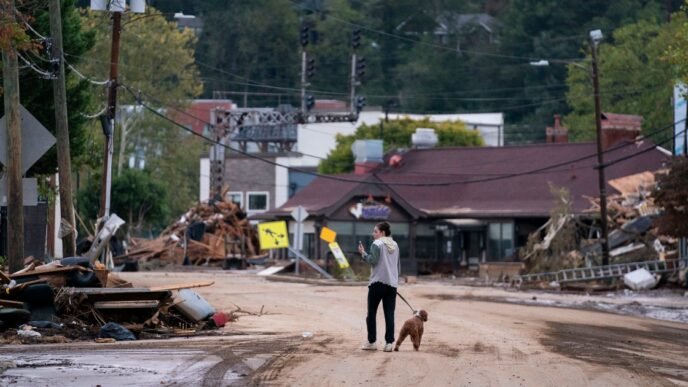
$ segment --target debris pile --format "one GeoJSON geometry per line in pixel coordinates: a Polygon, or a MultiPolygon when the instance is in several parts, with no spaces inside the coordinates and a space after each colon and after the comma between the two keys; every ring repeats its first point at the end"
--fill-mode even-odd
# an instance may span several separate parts
{"type": "MultiPolygon", "coordinates": [[[[654,221],[659,216],[661,211],[655,204],[651,195],[655,184],[654,173],[645,172],[613,180],[609,182],[620,194],[607,196],[607,210],[608,238],[610,262],[615,265],[648,261],[672,261],[678,259],[678,241],[674,238],[659,233],[654,221]]],[[[600,213],[600,200],[596,197],[587,197],[591,206],[586,212],[592,216],[580,216],[572,214],[568,193],[563,190],[555,193],[558,203],[555,207],[548,222],[530,236],[528,244],[521,252],[528,273],[535,273],[522,278],[550,278],[542,275],[588,267],[596,267],[601,264],[602,247],[599,241],[599,228],[595,215],[600,213]]],[[[676,264],[676,270],[671,270],[669,277],[678,281],[685,281],[685,275],[676,264]]],[[[578,281],[595,280],[595,276],[582,275],[574,279],[578,281]]],[[[564,276],[570,280],[570,276],[564,276]]]]}
{"type": "Polygon", "coordinates": [[[156,287],[138,288],[107,270],[97,259],[103,246],[107,244],[116,230],[123,222],[113,214],[96,237],[91,249],[82,257],[70,257],[43,264],[30,257],[25,260],[25,268],[10,274],[0,271],[0,329],[6,342],[60,342],[98,338],[99,342],[145,338],[157,338],[178,335],[191,335],[203,330],[221,327],[237,316],[218,312],[191,288],[210,286],[213,282],[168,285],[156,287]]]}
{"type": "Polygon", "coordinates": [[[138,239],[132,240],[129,252],[125,255],[114,258],[115,264],[120,264],[133,261],[141,263],[153,260],[159,260],[163,263],[172,264],[187,264],[196,265],[216,263],[223,263],[228,259],[238,259],[242,260],[264,258],[260,253],[257,233],[250,224],[244,211],[235,203],[222,199],[201,202],[192,208],[177,221],[166,228],[158,238],[150,240],[138,239]]]}
{"type": "Polygon", "coordinates": [[[30,264],[24,269],[10,275],[0,272],[0,284],[2,291],[0,298],[0,330],[5,332],[4,338],[13,337],[20,342],[54,342],[54,338],[45,340],[41,336],[61,336],[64,341],[100,338],[113,338],[117,340],[128,340],[140,338],[166,337],[183,334],[188,335],[199,331],[223,326],[231,317],[217,311],[191,288],[210,286],[212,282],[184,284],[146,288],[134,288],[132,284],[109,272],[98,262],[92,263],[86,257],[72,257],[41,265],[30,264]]]}

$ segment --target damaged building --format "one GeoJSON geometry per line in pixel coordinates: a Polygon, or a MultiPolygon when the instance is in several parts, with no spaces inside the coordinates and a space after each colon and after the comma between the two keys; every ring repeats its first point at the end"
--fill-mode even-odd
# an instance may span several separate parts
{"type": "MultiPolygon", "coordinates": [[[[355,171],[348,174],[319,177],[279,208],[259,215],[253,219],[283,219],[293,224],[290,213],[300,205],[310,214],[304,225],[305,234],[304,247],[306,255],[323,258],[327,253],[327,245],[317,237],[324,226],[336,231],[339,245],[352,256],[359,240],[366,244],[372,241],[371,231],[375,223],[383,220],[390,222],[393,234],[401,249],[402,271],[406,274],[437,272],[457,272],[478,267],[480,263],[501,262],[520,262],[519,248],[526,246],[529,235],[548,222],[554,201],[550,186],[566,188],[570,193],[572,214],[595,221],[599,214],[588,211],[591,206],[590,198],[599,196],[596,142],[569,143],[567,131],[555,116],[555,125],[547,130],[547,144],[494,147],[467,147],[435,148],[436,137],[432,130],[419,129],[414,136],[414,146],[411,150],[383,153],[381,140],[367,140],[354,143],[355,171]]],[[[608,181],[660,169],[670,153],[646,139],[639,140],[642,117],[604,113],[603,121],[604,160],[613,164],[606,168],[607,193],[611,195],[620,193],[608,181]]]]}

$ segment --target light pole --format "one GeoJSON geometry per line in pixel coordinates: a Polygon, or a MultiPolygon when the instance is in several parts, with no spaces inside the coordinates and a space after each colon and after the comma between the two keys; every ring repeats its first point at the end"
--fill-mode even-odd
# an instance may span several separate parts
{"type": "MultiPolygon", "coordinates": [[[[602,256],[602,265],[609,265],[609,252],[608,231],[607,210],[606,181],[604,167],[601,119],[601,109],[599,83],[599,76],[598,55],[597,48],[603,37],[601,30],[597,29],[589,32],[592,61],[591,65],[592,69],[591,74],[593,85],[594,102],[595,112],[597,156],[598,165],[596,167],[598,171],[598,179],[600,203],[600,211],[602,256]]],[[[570,64],[583,69],[587,71],[588,69],[579,63],[570,61],[542,60],[529,62],[533,66],[547,66],[551,63],[557,63],[570,64]]]]}

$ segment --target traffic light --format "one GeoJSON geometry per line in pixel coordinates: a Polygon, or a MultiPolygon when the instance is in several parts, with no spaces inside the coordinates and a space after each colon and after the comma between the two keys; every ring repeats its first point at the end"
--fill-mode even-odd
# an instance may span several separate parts
{"type": "Polygon", "coordinates": [[[300,32],[300,40],[302,47],[303,47],[307,46],[309,42],[310,28],[307,26],[302,26],[300,32]]]}
{"type": "Polygon", "coordinates": [[[366,97],[362,96],[358,96],[357,95],[355,104],[356,106],[356,111],[359,112],[366,106],[366,97]]]}
{"type": "Polygon", "coordinates": [[[309,111],[314,107],[315,103],[315,99],[313,95],[307,95],[306,98],[306,109],[309,111]]]}
{"type": "Polygon", "coordinates": [[[352,47],[355,49],[359,47],[361,43],[361,30],[359,29],[357,29],[352,32],[352,47]]]}
{"type": "Polygon", "coordinates": [[[356,75],[357,79],[361,79],[365,74],[366,60],[364,57],[361,57],[357,59],[356,64],[356,75]]]}
{"type": "Polygon", "coordinates": [[[306,71],[307,78],[309,78],[309,79],[313,77],[315,73],[315,60],[314,58],[310,58],[307,62],[306,71]]]}

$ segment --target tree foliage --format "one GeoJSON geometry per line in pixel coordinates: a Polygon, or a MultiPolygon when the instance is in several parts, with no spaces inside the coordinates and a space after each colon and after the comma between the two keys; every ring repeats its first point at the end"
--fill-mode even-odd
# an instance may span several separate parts
{"type": "MultiPolygon", "coordinates": [[[[672,131],[673,110],[669,109],[675,77],[670,65],[664,58],[664,53],[672,42],[677,28],[685,22],[685,16],[676,15],[670,23],[661,25],[647,21],[642,21],[622,27],[613,32],[613,44],[602,44],[599,49],[600,87],[600,95],[602,111],[616,113],[641,115],[644,119],[643,126],[645,133],[654,132],[661,128],[666,128],[665,132],[653,139],[658,142],[666,140],[672,131]]],[[[570,129],[570,135],[573,140],[591,140],[595,138],[594,104],[588,57],[585,70],[572,65],[568,67],[568,77],[569,91],[566,96],[573,111],[565,117],[565,123],[570,129]]]]}
{"type": "MultiPolygon", "coordinates": [[[[20,92],[21,104],[37,118],[51,133],[55,134],[55,113],[53,105],[53,86],[51,80],[36,72],[35,68],[48,73],[50,56],[45,52],[42,37],[50,37],[48,6],[39,6],[35,5],[24,7],[18,3],[19,11],[23,13],[23,18],[37,34],[27,29],[18,38],[22,43],[22,57],[33,64],[31,68],[20,58],[20,92]]],[[[66,87],[70,148],[73,166],[78,167],[83,162],[90,151],[89,135],[87,127],[87,119],[84,115],[91,102],[91,90],[88,83],[77,76],[70,68],[66,67],[66,87]]],[[[63,45],[68,63],[79,68],[82,56],[93,44],[95,36],[82,25],[74,0],[66,0],[61,2],[63,45]]],[[[56,147],[52,147],[28,172],[29,175],[54,174],[57,170],[57,161],[56,147]]],[[[0,108],[0,115],[4,115],[4,104],[0,108]]],[[[0,29],[9,28],[11,25],[3,25],[0,29]]],[[[17,29],[26,25],[11,27],[17,29]]]]}
{"type": "Polygon", "coordinates": [[[664,209],[664,212],[657,223],[660,229],[660,234],[669,235],[676,237],[688,237],[688,160],[684,157],[675,157],[670,165],[669,173],[663,174],[656,174],[657,187],[653,194],[656,204],[664,209]]]}
{"type": "MultiPolygon", "coordinates": [[[[149,6],[145,16],[127,13],[123,14],[121,22],[120,53],[118,68],[118,82],[135,91],[142,91],[144,100],[151,96],[162,104],[177,104],[200,95],[203,86],[194,59],[196,38],[191,30],[179,30],[174,22],[167,21],[162,13],[149,6]]],[[[84,66],[84,73],[96,79],[109,79],[111,47],[111,21],[107,12],[84,11],[84,24],[96,32],[96,42],[87,55],[89,63],[84,66]]],[[[133,95],[123,90],[118,94],[118,103],[123,105],[133,103],[135,99],[133,95]]]]}
{"type": "MultiPolygon", "coordinates": [[[[168,204],[168,192],[165,186],[157,179],[153,178],[149,172],[135,169],[127,169],[118,177],[113,178],[111,192],[111,212],[121,217],[126,221],[129,232],[139,233],[146,227],[160,227],[164,225],[167,219],[169,209],[168,204]]],[[[99,209],[100,188],[99,179],[92,179],[85,188],[78,192],[78,202],[79,212],[91,219],[95,219],[99,209]]]]}
{"type": "Polygon", "coordinates": [[[411,138],[417,127],[434,129],[438,137],[438,146],[483,146],[483,140],[479,133],[475,131],[467,130],[464,123],[460,121],[432,122],[427,118],[420,120],[413,120],[409,118],[398,119],[387,122],[382,122],[378,125],[361,125],[353,135],[336,135],[336,148],[328,155],[327,159],[322,161],[319,167],[319,172],[328,174],[348,172],[354,169],[354,161],[351,146],[356,139],[382,139],[385,151],[400,148],[409,148],[411,144],[411,138]]]}
{"type": "MultiPolygon", "coordinates": [[[[139,159],[145,159],[145,168],[152,178],[160,182],[168,192],[176,192],[168,200],[163,216],[175,217],[186,210],[197,198],[199,180],[198,161],[201,151],[202,144],[177,127],[146,112],[143,107],[135,107],[135,95],[140,92],[139,97],[148,106],[178,116],[192,99],[200,95],[203,86],[194,56],[197,40],[192,31],[178,29],[175,22],[167,21],[163,14],[149,6],[145,16],[126,14],[122,15],[122,29],[120,46],[119,83],[125,85],[119,89],[118,98],[119,109],[114,141],[113,175],[117,176],[133,154],[139,159]]],[[[111,35],[111,24],[106,13],[84,11],[85,23],[96,31],[96,43],[88,55],[90,59],[83,72],[96,79],[108,79],[109,73],[111,35]]],[[[94,120],[94,141],[102,141],[103,137],[94,120]]]]}
{"type": "MultiPolygon", "coordinates": [[[[206,24],[199,40],[197,58],[205,79],[206,89],[206,96],[210,97],[214,91],[248,91],[277,92],[297,85],[299,70],[299,54],[298,33],[299,25],[294,3],[286,0],[265,0],[245,1],[207,0],[196,5],[206,24]],[[251,85],[268,85],[267,88],[259,86],[251,87],[251,85]]],[[[291,103],[298,105],[298,100],[293,93],[291,103]]]]}

